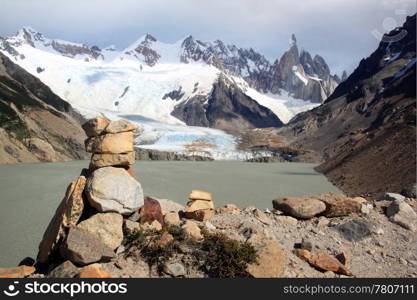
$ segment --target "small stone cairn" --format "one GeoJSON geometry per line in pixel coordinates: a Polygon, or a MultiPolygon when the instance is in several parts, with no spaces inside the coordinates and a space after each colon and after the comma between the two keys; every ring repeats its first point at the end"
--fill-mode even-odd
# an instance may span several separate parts
{"type": "Polygon", "coordinates": [[[214,206],[211,193],[199,190],[193,190],[188,197],[190,201],[188,202],[186,207],[184,211],[187,218],[192,219],[199,221],[206,221],[211,219],[214,215],[214,206]]]}

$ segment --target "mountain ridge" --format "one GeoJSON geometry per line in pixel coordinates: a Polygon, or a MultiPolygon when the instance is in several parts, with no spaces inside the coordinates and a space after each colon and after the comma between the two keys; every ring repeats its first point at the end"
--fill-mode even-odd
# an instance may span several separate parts
{"type": "Polygon", "coordinates": [[[0,163],[31,162],[41,161],[45,162],[60,161],[85,158],[86,154],[83,149],[83,142],[84,136],[80,123],[83,119],[69,104],[57,96],[37,78],[31,75],[0,52],[0,163]]]}
{"type": "MultiPolygon", "coordinates": [[[[306,64],[299,64],[298,68],[307,70],[305,75],[302,69],[302,76],[291,76],[291,83],[281,79],[288,77],[283,73],[293,73],[291,69],[279,70],[288,64],[286,58],[293,47],[297,48],[297,42],[293,34],[294,45],[287,51],[282,54],[281,58],[271,62],[265,56],[251,48],[240,48],[232,44],[226,44],[220,40],[216,40],[207,42],[196,39],[190,35],[171,44],[161,42],[149,33],[144,35],[123,50],[118,51],[113,48],[100,49],[99,47],[53,39],[49,39],[31,27],[22,27],[15,36],[4,40],[3,50],[8,51],[10,45],[21,46],[22,40],[33,47],[50,51],[67,57],[83,59],[87,61],[93,60],[113,61],[134,60],[143,64],[141,68],[145,66],[153,67],[159,62],[179,63],[202,62],[214,66],[220,70],[243,78],[250,86],[263,93],[280,94],[280,89],[286,89],[289,93],[293,93],[295,98],[317,102],[322,102],[331,92],[340,80],[338,76],[330,74],[330,70],[324,59],[317,55],[313,58],[319,57],[321,61],[315,61],[315,65],[321,64],[327,73],[318,75],[306,64]],[[303,85],[310,85],[304,89],[303,85]]],[[[17,57],[13,50],[9,53],[17,57]]],[[[310,56],[307,50],[302,51],[310,56]]],[[[297,64],[301,57],[297,57],[297,64]]]]}
{"type": "Polygon", "coordinates": [[[331,182],[350,195],[365,195],[375,199],[388,190],[400,193],[403,189],[412,190],[416,180],[416,58],[416,14],[407,18],[404,24],[384,36],[392,37],[405,30],[408,35],[394,42],[387,42],[383,39],[376,50],[368,57],[361,61],[355,71],[342,82],[325,102],[312,110],[298,114],[279,132],[287,137],[289,143],[321,152],[326,161],[316,168],[328,177],[331,182]]]}

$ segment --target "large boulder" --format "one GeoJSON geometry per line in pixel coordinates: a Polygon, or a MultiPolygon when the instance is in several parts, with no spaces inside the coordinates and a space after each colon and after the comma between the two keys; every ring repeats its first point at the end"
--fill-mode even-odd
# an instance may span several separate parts
{"type": "Polygon", "coordinates": [[[417,231],[417,214],[410,205],[403,200],[395,200],[387,207],[386,214],[391,221],[409,230],[413,231],[417,231]]]}
{"type": "Polygon", "coordinates": [[[107,261],[114,257],[115,255],[114,251],[97,238],[94,236],[81,229],[76,227],[71,227],[65,241],[60,248],[60,252],[62,257],[69,260],[74,263],[81,265],[85,265],[100,261],[107,261]]]}
{"type": "Polygon", "coordinates": [[[98,117],[90,119],[81,126],[84,130],[87,136],[90,137],[101,135],[104,131],[104,129],[108,126],[109,122],[109,120],[105,118],[101,117],[98,117]]]}
{"type": "Polygon", "coordinates": [[[358,219],[360,220],[352,220],[345,223],[340,224],[334,227],[334,228],[342,237],[351,242],[358,242],[365,238],[371,236],[375,226],[373,223],[364,220],[358,219]]]}
{"type": "Polygon", "coordinates": [[[121,132],[123,133],[108,134],[92,137],[85,140],[85,147],[87,152],[92,153],[110,153],[114,154],[121,153],[125,153],[134,151],[133,143],[133,139],[134,135],[133,132],[121,132]]]}
{"type": "Polygon", "coordinates": [[[127,153],[120,153],[116,154],[106,153],[103,154],[99,153],[94,153],[91,158],[90,167],[91,169],[95,169],[110,166],[126,166],[126,167],[134,164],[135,160],[135,152],[129,152],[127,153]]]}
{"type": "Polygon", "coordinates": [[[107,246],[113,250],[120,246],[123,239],[123,219],[122,215],[115,213],[97,213],[88,219],[79,223],[77,227],[87,232],[96,237],[100,240],[107,246]]]}
{"type": "Polygon", "coordinates": [[[86,177],[82,176],[71,182],[71,183],[68,187],[63,200],[61,202],[49,224],[44,234],[39,247],[38,257],[37,258],[40,263],[45,263],[48,259],[49,255],[57,248],[58,241],[63,238],[65,234],[64,229],[66,227],[75,226],[80,218],[84,208],[83,192],[86,184],[86,177]]]}
{"type": "Polygon", "coordinates": [[[327,206],[321,201],[313,198],[301,198],[291,197],[287,198],[283,197],[284,198],[278,198],[273,200],[272,203],[274,208],[282,211],[294,217],[304,219],[308,219],[313,217],[325,211],[327,206]]]}
{"type": "Polygon", "coordinates": [[[339,194],[329,193],[318,195],[317,200],[318,199],[325,203],[326,209],[322,214],[328,217],[335,217],[346,216],[352,213],[359,213],[361,210],[361,203],[350,198],[339,194]]]}
{"type": "Polygon", "coordinates": [[[126,170],[122,168],[106,167],[95,170],[87,181],[86,192],[87,197],[91,205],[101,212],[115,212],[126,215],[133,213],[144,203],[143,191],[140,183],[131,177],[126,170]]]}

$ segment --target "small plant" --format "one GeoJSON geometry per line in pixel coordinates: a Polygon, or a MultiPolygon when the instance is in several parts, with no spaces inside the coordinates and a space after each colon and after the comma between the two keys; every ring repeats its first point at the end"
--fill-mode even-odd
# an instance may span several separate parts
{"type": "Polygon", "coordinates": [[[129,234],[125,236],[124,244],[130,246],[136,246],[137,248],[141,248],[145,245],[146,241],[146,235],[144,231],[142,230],[135,230],[134,232],[129,234]]]}
{"type": "Polygon", "coordinates": [[[161,273],[166,262],[172,257],[174,253],[172,245],[168,245],[164,247],[161,247],[151,244],[146,246],[142,249],[141,254],[149,265],[150,266],[156,265],[158,272],[161,273]]]}
{"type": "Polygon", "coordinates": [[[178,226],[167,225],[162,232],[148,231],[136,231],[126,236],[124,242],[128,249],[127,255],[131,255],[137,253],[147,262],[150,267],[156,266],[159,273],[162,273],[164,265],[175,255],[181,252],[181,244],[190,249],[190,254],[194,262],[196,267],[201,266],[200,268],[211,277],[218,278],[227,278],[250,277],[249,273],[246,270],[248,264],[257,263],[257,254],[255,248],[248,242],[243,243],[229,238],[223,234],[219,233],[212,233],[202,228],[202,233],[204,237],[204,241],[199,241],[189,236],[185,233],[184,229],[178,226]],[[173,236],[175,242],[165,245],[164,247],[158,246],[155,242],[160,239],[163,232],[167,232],[173,236]]]}
{"type": "Polygon", "coordinates": [[[184,229],[182,227],[173,225],[167,225],[165,228],[166,231],[173,236],[174,239],[181,242],[187,239],[187,236],[184,229]]]}
{"type": "Polygon", "coordinates": [[[239,241],[233,240],[220,233],[210,233],[206,231],[202,231],[205,238],[202,244],[202,250],[208,252],[206,260],[203,266],[204,271],[211,277],[220,278],[227,278],[250,277],[250,276],[246,270],[248,264],[256,263],[257,259],[257,254],[255,248],[249,243],[240,243],[239,241]]]}
{"type": "MultiPolygon", "coordinates": [[[[161,237],[161,233],[156,231],[148,230],[138,230],[130,234],[125,237],[124,244],[131,250],[139,250],[141,257],[151,266],[156,265],[159,273],[161,273],[164,265],[173,255],[174,251],[172,245],[167,245],[166,247],[162,247],[156,246],[154,242],[161,237]]],[[[128,251],[128,256],[135,252],[128,251]]]]}

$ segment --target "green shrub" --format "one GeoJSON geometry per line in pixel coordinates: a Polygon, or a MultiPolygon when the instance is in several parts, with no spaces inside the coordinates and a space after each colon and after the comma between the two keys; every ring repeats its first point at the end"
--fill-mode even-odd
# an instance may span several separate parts
{"type": "Polygon", "coordinates": [[[182,227],[173,225],[167,225],[165,228],[166,231],[171,234],[176,241],[183,241],[187,239],[187,235],[182,227]]]}
{"type": "Polygon", "coordinates": [[[124,240],[123,244],[128,246],[131,247],[136,247],[140,249],[145,245],[146,241],[146,235],[144,231],[142,230],[137,230],[139,231],[134,231],[133,233],[126,235],[124,240]]]}
{"type": "MultiPolygon", "coordinates": [[[[174,252],[173,250],[173,246],[169,245],[165,247],[159,247],[154,245],[154,242],[161,237],[162,232],[160,232],[149,230],[140,230],[134,232],[130,234],[125,237],[124,243],[128,248],[130,250],[138,249],[140,252],[140,254],[150,267],[156,265],[159,273],[161,273],[164,265],[172,256],[174,252]]],[[[131,251],[127,251],[127,255],[131,255],[131,251]]]]}
{"type": "Polygon", "coordinates": [[[227,278],[250,277],[246,269],[248,264],[256,263],[257,259],[257,254],[255,248],[248,242],[243,243],[229,238],[223,234],[219,233],[211,233],[204,229],[201,231],[204,237],[204,241],[199,241],[193,238],[189,237],[181,226],[166,226],[162,232],[148,231],[137,231],[126,236],[124,242],[128,249],[127,254],[140,253],[140,256],[148,263],[150,267],[156,266],[159,273],[162,273],[164,265],[176,254],[181,254],[180,246],[184,245],[191,250],[189,254],[197,267],[210,276],[214,278],[227,278]],[[174,238],[174,242],[164,247],[155,246],[154,242],[158,240],[164,231],[169,232],[174,238]]]}
{"type": "Polygon", "coordinates": [[[206,231],[202,231],[205,238],[202,244],[202,250],[207,251],[208,253],[206,260],[203,266],[204,271],[211,277],[220,278],[227,278],[248,277],[250,276],[246,270],[248,264],[257,262],[257,254],[255,249],[249,242],[241,243],[235,240],[233,240],[220,233],[209,233],[206,231]]]}

